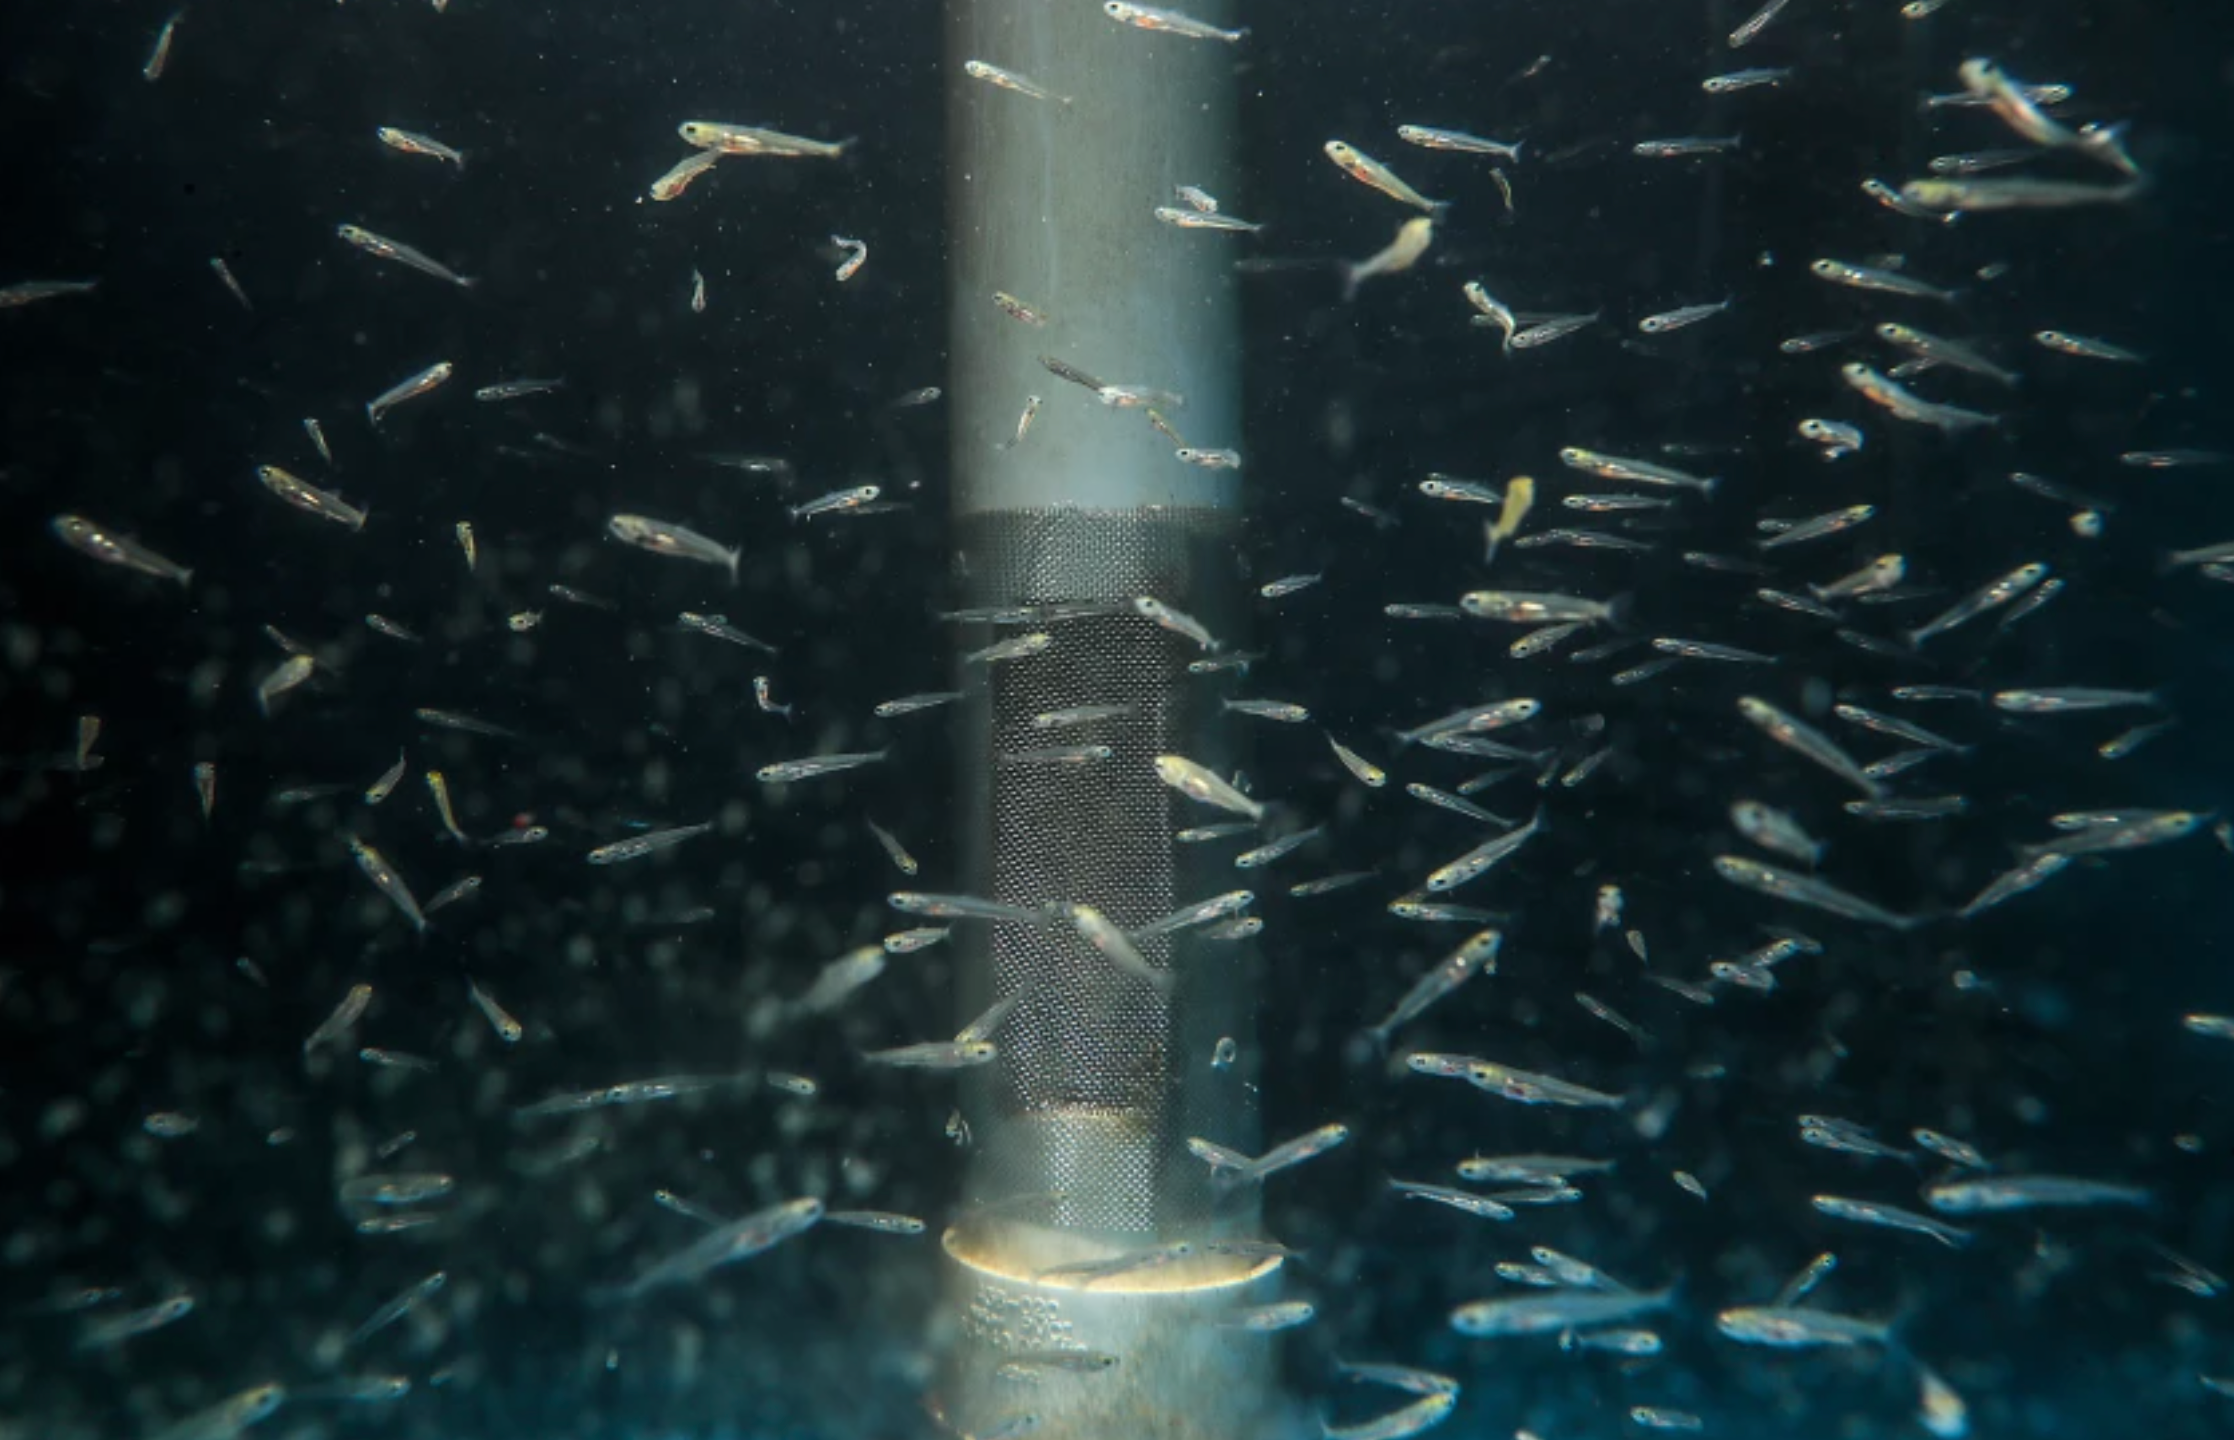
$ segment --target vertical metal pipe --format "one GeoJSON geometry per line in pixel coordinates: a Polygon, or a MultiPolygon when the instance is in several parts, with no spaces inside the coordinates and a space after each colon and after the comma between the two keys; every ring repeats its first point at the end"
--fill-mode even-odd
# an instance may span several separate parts
{"type": "MultiPolygon", "coordinates": [[[[966,651],[1032,632],[1050,637],[1042,652],[994,664],[963,662],[960,842],[971,892],[1026,906],[1090,905],[1127,930],[1238,882],[1229,862],[1198,870],[1171,838],[1180,803],[1153,775],[1152,757],[1175,752],[1229,770],[1189,642],[1141,617],[1132,601],[1148,595],[1194,616],[1231,643],[1244,617],[1233,591],[1237,477],[1187,464],[1141,409],[1114,407],[1042,358],[1098,381],[1182,395],[1158,412],[1194,446],[1239,447],[1238,321],[1228,238],[1159,224],[1151,213],[1181,183],[1231,191],[1235,48],[1125,27],[1092,0],[960,0],[948,7],[953,480],[956,588],[965,608],[1010,613],[963,634],[966,651]],[[971,59],[1022,75],[1064,98],[1039,100],[968,76],[971,59]],[[1120,714],[1072,726],[1039,727],[1033,716],[1085,705],[1126,707],[1120,714]],[[1035,760],[1049,746],[1107,746],[1106,759],[1035,760]],[[1038,326],[1015,318],[992,300],[999,290],[1045,317],[1038,326]],[[1029,434],[1015,438],[1029,395],[1041,398],[1029,434]]],[[[1021,997],[996,1039],[1001,1055],[966,1083],[962,1109],[975,1137],[964,1216],[945,1237],[952,1302],[943,1395],[952,1424],[971,1434],[990,1434],[1028,1412],[1046,1437],[1262,1434],[1271,1369],[1263,1338],[1214,1323],[1277,1285],[1277,1263],[1218,1251],[1219,1241],[1255,1234],[1254,1195],[1217,1193],[1184,1142],[1196,1134],[1247,1150],[1257,1143],[1250,1064],[1213,1065],[1220,1036],[1251,1049],[1248,948],[1191,937],[1142,941],[1144,958],[1171,973],[1169,991],[1123,972],[1060,923],[978,927],[963,946],[961,1011],[973,1015],[998,996],[1021,997]],[[1046,1272],[1153,1252],[1176,1259],[1103,1277],[1046,1272]]]]}

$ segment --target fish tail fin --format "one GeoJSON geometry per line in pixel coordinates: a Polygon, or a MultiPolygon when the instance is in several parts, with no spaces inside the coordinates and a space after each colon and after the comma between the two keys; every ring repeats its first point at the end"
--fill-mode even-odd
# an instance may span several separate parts
{"type": "Polygon", "coordinates": [[[1612,628],[1619,631],[1627,631],[1632,628],[1632,611],[1635,597],[1633,592],[1623,592],[1609,599],[1606,606],[1606,623],[1612,628]]]}
{"type": "Polygon", "coordinates": [[[731,584],[735,586],[739,580],[739,569],[742,551],[740,546],[728,549],[723,553],[731,584]]]}
{"type": "Polygon", "coordinates": [[[1355,263],[1343,265],[1343,276],[1342,299],[1345,304],[1353,301],[1364,275],[1364,267],[1355,263]]]}
{"type": "Polygon", "coordinates": [[[1904,1295],[1898,1302],[1894,1311],[1882,1322],[1879,1340],[1889,1354],[1912,1365],[1916,1363],[1916,1357],[1908,1349],[1901,1335],[1918,1312],[1919,1305],[1913,1295],[1904,1295]]]}

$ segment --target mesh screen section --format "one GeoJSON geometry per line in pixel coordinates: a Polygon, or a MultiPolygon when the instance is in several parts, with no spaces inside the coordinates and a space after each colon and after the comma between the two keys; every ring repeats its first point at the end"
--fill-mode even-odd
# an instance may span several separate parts
{"type": "MultiPolygon", "coordinates": [[[[1085,902],[1128,932],[1191,901],[1241,887],[1246,872],[1171,840],[1175,827],[1215,818],[1161,784],[1150,765],[1154,755],[1179,752],[1228,773],[1233,763],[1210,720],[1225,687],[1186,668],[1203,650],[1132,611],[1132,597],[1150,595],[1197,617],[1230,646],[1233,515],[1220,510],[1083,511],[1055,509],[960,516],[958,561],[966,606],[1045,606],[1062,616],[967,629],[963,651],[1038,629],[1053,637],[1051,648],[1025,659],[962,666],[969,702],[961,730],[966,878],[970,892],[1017,904],[1085,902]],[[1034,717],[1085,705],[1125,705],[1123,715],[1059,726],[1034,725],[1034,717]],[[1071,746],[1108,746],[1108,759],[1066,760],[1034,753],[1071,746]]],[[[1176,972],[1170,995],[1114,966],[1066,924],[970,926],[962,962],[964,1011],[973,1014],[996,996],[1023,995],[998,1036],[1001,1058],[971,1079],[964,1098],[977,1146],[971,1188],[981,1204],[1043,1196],[1018,1218],[1121,1237],[1196,1231],[1217,1218],[1206,1167],[1183,1148],[1191,1133],[1253,1146],[1253,1107],[1239,1070],[1214,1071],[1208,1061],[1219,1035],[1245,1035],[1247,946],[1168,936],[1137,942],[1147,963],[1176,972]]]]}

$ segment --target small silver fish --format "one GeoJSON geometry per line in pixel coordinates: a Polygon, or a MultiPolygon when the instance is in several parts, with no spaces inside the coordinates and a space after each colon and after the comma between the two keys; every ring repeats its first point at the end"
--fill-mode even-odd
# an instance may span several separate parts
{"type": "Polygon", "coordinates": [[[1907,931],[1925,923],[1924,917],[1898,914],[1816,878],[1791,872],[1738,856],[1716,856],[1713,863],[1716,873],[1733,884],[1776,898],[1816,908],[1851,919],[1907,931]]]}
{"type": "Polygon", "coordinates": [[[2020,1209],[2086,1207],[2109,1205],[2148,1206],[2152,1198],[2148,1190],[2132,1185],[2063,1176],[2039,1175],[1999,1175],[1939,1183],[1925,1190],[1925,1199],[1932,1208],[1946,1214],[2000,1213],[2020,1209]]]}
{"type": "Polygon", "coordinates": [[[1367,1031],[1384,1048],[1391,1034],[1448,996],[1478,974],[1494,974],[1503,937],[1500,931],[1488,928],[1472,936],[1420,977],[1382,1020],[1367,1031]]]}
{"type": "Polygon", "coordinates": [[[2133,707],[2161,707],[2162,699],[2156,692],[2094,687],[2049,687],[2033,689],[2013,689],[1994,692],[1990,699],[1994,707],[2009,713],[2044,715],[2133,707]]]}
{"type": "Polygon", "coordinates": [[[1044,652],[1054,645],[1054,637],[1044,632],[1032,632],[1000,641],[976,651],[964,654],[960,659],[963,664],[991,664],[1033,656],[1044,652]]]}
{"type": "Polygon", "coordinates": [[[1937,336],[1900,323],[1886,322],[1875,326],[1875,333],[1883,340],[1933,362],[1981,375],[2007,387],[2015,387],[2022,379],[2017,373],[1994,363],[1971,346],[1937,336]]]}
{"type": "Polygon", "coordinates": [[[829,493],[795,506],[788,507],[788,512],[794,521],[811,519],[817,516],[863,510],[882,495],[881,487],[872,484],[852,487],[829,493]]]}
{"type": "Polygon", "coordinates": [[[1734,49],[1742,48],[1759,37],[1787,6],[1791,0],[1767,0],[1762,6],[1730,33],[1728,40],[1729,47],[1734,49]]]}
{"type": "Polygon", "coordinates": [[[1461,153],[1493,155],[1516,163],[1522,159],[1523,142],[1508,143],[1451,130],[1408,124],[1397,126],[1398,137],[1408,143],[1427,148],[1461,153]]]}
{"type": "Polygon", "coordinates": [[[374,995],[374,987],[361,983],[351,987],[337,1007],[303,1042],[303,1053],[307,1056],[320,1048],[331,1044],[348,1034],[368,1007],[374,995]]]}
{"type": "Polygon", "coordinates": [[[1385,165],[1339,139],[1326,141],[1323,151],[1333,163],[1359,182],[1405,204],[1421,210],[1431,217],[1439,216],[1449,208],[1448,202],[1430,200],[1397,176],[1385,165]]]}
{"type": "Polygon", "coordinates": [[[1756,547],[1764,550],[1813,541],[1851,529],[1872,519],[1877,514],[1875,505],[1860,504],[1791,523],[1756,543],[1756,547]]]}
{"type": "Polygon", "coordinates": [[[1924,1235],[1952,1248],[1960,1248],[1972,1238],[1971,1233],[1928,1216],[1896,1206],[1832,1195],[1816,1195],[1810,1201],[1818,1212],[1837,1219],[1924,1235]]]}
{"type": "Polygon", "coordinates": [[[462,288],[473,288],[477,281],[454,272],[413,247],[376,234],[353,224],[344,224],[337,226],[336,234],[348,243],[374,256],[404,265],[462,288]]]}
{"type": "Polygon", "coordinates": [[[1123,973],[1147,983],[1159,993],[1169,995],[1176,983],[1176,976],[1170,971],[1151,964],[1140,952],[1126,933],[1092,905],[1073,903],[1063,907],[1063,913],[1077,934],[1123,973]]]}
{"type": "Polygon", "coordinates": [[[361,530],[369,512],[348,505],[337,495],[305,482],[279,466],[266,464],[257,466],[258,479],[274,494],[296,508],[313,515],[339,523],[353,530],[361,530]]]}
{"type": "Polygon", "coordinates": [[[92,1321],[81,1333],[74,1347],[81,1351],[104,1350],[112,1348],[127,1340],[167,1326],[185,1318],[196,1309],[195,1297],[184,1292],[142,1308],[92,1321]]]}
{"type": "Polygon", "coordinates": [[[243,1390],[188,1417],[177,1424],[155,1433],[151,1440],[232,1440],[277,1411],[288,1399],[288,1390],[278,1383],[265,1383],[243,1390]]]}
{"type": "Polygon", "coordinates": [[[1160,222],[1177,228],[1234,233],[1259,233],[1266,227],[1228,214],[1181,207],[1159,206],[1153,208],[1153,216],[1160,222]]]}
{"type": "Polygon", "coordinates": [[[1492,1198],[1454,1187],[1391,1178],[1388,1182],[1391,1188],[1407,1198],[1420,1199],[1445,1205],[1480,1218],[1502,1221],[1512,1221],[1518,1213],[1510,1207],[1492,1198]]]}
{"type": "Polygon", "coordinates": [[[622,513],[613,515],[607,522],[607,531],[615,538],[655,554],[722,566],[729,572],[733,584],[736,580],[742,552],[739,548],[726,547],[699,533],[681,525],[640,515],[622,513]]]}
{"type": "Polygon", "coordinates": [[[1920,647],[1924,641],[2010,602],[2040,583],[2048,575],[2049,567],[2044,563],[2028,562],[1969,595],[1927,623],[1905,633],[1904,638],[1911,647],[1920,647]]]}
{"type": "Polygon", "coordinates": [[[1156,774],[1163,783],[1191,799],[1261,822],[1265,812],[1264,805],[1251,799],[1204,766],[1179,755],[1158,755],[1152,762],[1156,774]]]}
{"type": "Polygon", "coordinates": [[[885,760],[890,754],[889,748],[870,752],[840,753],[769,764],[755,771],[755,779],[769,784],[788,783],[838,773],[885,760]]]}
{"type": "Polygon", "coordinates": [[[1205,652],[1219,649],[1218,643],[1198,620],[1153,597],[1142,596],[1134,598],[1132,605],[1136,613],[1162,628],[1169,630],[1194,642],[1205,652]]]}
{"type": "Polygon", "coordinates": [[[1518,851],[1542,829],[1543,811],[1540,807],[1527,825],[1490,840],[1432,872],[1424,881],[1424,888],[1432,892],[1447,892],[1474,881],[1518,851]]]}
{"type": "Polygon", "coordinates": [[[183,587],[190,583],[194,571],[173,562],[141,544],[81,516],[66,513],[57,515],[49,522],[51,531],[67,545],[92,559],[157,578],[176,581],[183,587]]]}
{"type": "Polygon", "coordinates": [[[412,1312],[446,1287],[447,1271],[437,1270],[408,1287],[374,1311],[344,1342],[346,1347],[354,1347],[412,1312]]]}
{"type": "Polygon", "coordinates": [[[1255,1333],[1271,1333],[1294,1328],[1311,1322],[1316,1317],[1316,1307],[1309,1301],[1294,1300],[1268,1304],[1230,1313],[1215,1322],[1220,1328],[1244,1330],[1255,1333]]]}
{"type": "Polygon", "coordinates": [[[293,654],[258,681],[255,692],[260,712],[269,717],[273,701],[307,682],[316,670],[315,658],[308,654],[293,654]]]}
{"type": "Polygon", "coordinates": [[[1049,922],[1049,916],[1042,910],[972,896],[913,892],[895,892],[887,896],[887,905],[903,913],[933,918],[983,920],[992,922],[1044,926],[1049,922]]]}
{"type": "Polygon", "coordinates": [[[1697,158],[1736,153],[1741,147],[1741,136],[1733,135],[1724,137],[1694,136],[1648,139],[1632,145],[1632,153],[1640,158],[1673,159],[1697,158]]]}
{"type": "Polygon", "coordinates": [[[1567,466],[1602,478],[1637,483],[1695,489],[1703,495],[1712,496],[1719,479],[1699,476],[1654,462],[1604,454],[1575,446],[1568,446],[1559,451],[1559,459],[1567,466]]]}
{"type": "Polygon", "coordinates": [[[1728,310],[1734,302],[1732,298],[1718,303],[1693,305],[1651,315],[1640,320],[1637,325],[1638,332],[1648,335],[1658,335],[1689,327],[1728,310]]]}
{"type": "Polygon", "coordinates": [[[1782,67],[1760,67],[1729,72],[1707,78],[1701,82],[1701,90],[1708,95],[1724,95],[1757,88],[1776,86],[1791,78],[1792,70],[1782,67]]]}
{"type": "Polygon", "coordinates": [[[375,136],[383,144],[401,153],[440,160],[464,168],[466,156],[454,148],[430,137],[391,126],[376,127],[375,136]]]}
{"type": "Polygon", "coordinates": [[[2106,341],[2053,329],[2044,329],[2034,333],[2032,338],[2043,347],[2068,356],[2130,364],[2145,364],[2145,357],[2136,352],[2106,341]]]}
{"type": "Polygon", "coordinates": [[[1960,293],[1931,285],[1899,272],[1825,258],[1812,261],[1809,266],[1810,273],[1826,281],[1852,288],[1910,298],[1930,299],[1949,304],[1956,303],[1960,293]]]}
{"type": "Polygon", "coordinates": [[[587,853],[586,860],[593,865],[607,865],[640,858],[670,848],[711,830],[714,822],[709,821],[642,834],[606,844],[587,853]]]}
{"type": "Polygon", "coordinates": [[[1548,1105],[1572,1108],[1595,1108],[1618,1109],[1626,1105],[1623,1097],[1544,1074],[1521,1070],[1494,1062],[1476,1059],[1469,1062],[1463,1076],[1477,1089],[1523,1105],[1548,1105]]]}
{"type": "Polygon", "coordinates": [[[1494,1338],[1550,1334],[1616,1323],[1670,1307],[1674,1287],[1649,1292],[1564,1290],[1552,1293],[1473,1302],[1455,1309],[1450,1315],[1450,1326],[1460,1334],[1480,1338],[1494,1338]]]}
{"type": "Polygon", "coordinates": [[[1139,29],[1186,38],[1238,43],[1250,33],[1247,28],[1224,29],[1174,10],[1120,0],[1104,0],[1103,13],[1111,20],[1139,29]]]}
{"type": "Polygon", "coordinates": [[[1458,1390],[1454,1381],[1451,1390],[1429,1393],[1399,1408],[1354,1425],[1336,1427],[1321,1421],[1320,1433],[1324,1440],[1407,1440],[1443,1423],[1456,1407],[1458,1390]]]}
{"type": "Polygon", "coordinates": [[[881,943],[858,947],[824,965],[806,991],[791,1005],[795,1011],[807,1014],[823,1014],[835,1009],[853,994],[880,976],[886,968],[888,952],[881,943]]]}
{"type": "Polygon", "coordinates": [[[866,1063],[902,1068],[945,1070],[968,1068],[988,1064],[998,1057],[998,1048],[992,1041],[945,1041],[923,1043],[864,1053],[862,1058],[866,1063]]]}
{"type": "Polygon", "coordinates": [[[367,422],[377,425],[384,414],[397,405],[426,394],[443,384],[454,374],[454,364],[447,360],[437,362],[400,381],[366,404],[367,422]]]}
{"type": "Polygon", "coordinates": [[[1883,798],[1882,786],[1871,777],[1837,744],[1817,729],[1757,697],[1744,696],[1737,703],[1741,715],[1775,742],[1792,750],[1860,788],[1872,800],[1883,798]]]}
{"type": "MultiPolygon", "coordinates": [[[[1325,578],[1323,572],[1318,573],[1291,575],[1267,583],[1259,588],[1259,595],[1265,599],[1280,599],[1317,584],[1325,578]]],[[[2228,550],[2229,557],[2234,559],[2234,550],[2228,550]]]]}
{"type": "Polygon", "coordinates": [[[898,698],[880,703],[874,707],[873,713],[881,718],[890,718],[950,704],[962,698],[960,691],[930,692],[898,698]]]}
{"type": "Polygon", "coordinates": [[[1725,1309],[1716,1316],[1717,1329],[1726,1337],[1743,1343],[1790,1349],[1884,1343],[1890,1339],[1890,1325],[1798,1306],[1754,1306],[1725,1309]]]}
{"type": "Polygon", "coordinates": [[[868,1210],[854,1211],[826,1211],[822,1223],[836,1226],[864,1229],[886,1234],[905,1235],[921,1235],[928,1229],[926,1222],[917,1217],[890,1212],[868,1210]]]}

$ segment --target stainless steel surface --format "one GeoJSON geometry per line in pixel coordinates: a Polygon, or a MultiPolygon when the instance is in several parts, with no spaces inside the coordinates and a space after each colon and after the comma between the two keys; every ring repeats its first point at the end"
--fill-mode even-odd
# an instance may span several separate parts
{"type": "Polygon", "coordinates": [[[1304,1422],[1268,1383],[1274,1354],[1272,1337],[1222,1325],[1239,1311],[1274,1299],[1279,1264],[1226,1262],[1177,1275],[1162,1271],[1137,1283],[1051,1284],[1010,1272],[973,1251],[966,1231],[947,1235],[946,1251],[956,1265],[954,1325],[962,1369],[953,1375],[948,1422],[967,1434],[991,1434],[1023,1413],[1039,1417],[1034,1440],[1087,1440],[1091,1437],[1154,1437],[1158,1440],[1220,1440],[1308,1434],[1304,1422]],[[1064,1368],[1053,1356],[1076,1356],[1077,1369],[1064,1368]],[[1108,1368],[1094,1368],[1094,1355],[1114,1358],[1108,1368]]]}
{"type": "MultiPolygon", "coordinates": [[[[1151,212],[1182,182],[1234,195],[1235,50],[1118,25],[1090,0],[957,0],[948,7],[952,478],[957,600],[966,607],[1054,607],[1066,612],[957,634],[961,652],[1040,629],[1053,644],[1030,658],[963,667],[958,764],[964,888],[1019,906],[1090,904],[1127,931],[1241,881],[1230,857],[1174,845],[1175,816],[1193,808],[1156,779],[1151,758],[1172,751],[1230,772],[1214,698],[1230,680],[1188,674],[1196,647],[1129,608],[1148,595],[1240,640],[1233,575],[1240,476],[1179,461],[1175,446],[1239,447],[1240,407],[1235,246],[1157,223],[1151,212]],[[1161,425],[1049,370],[1043,356],[1109,383],[1172,392],[1161,425]],[[966,78],[970,58],[1021,72],[1069,101],[1036,100],[966,78]],[[1123,714],[1057,730],[1032,725],[1033,716],[1081,705],[1124,705],[1123,714]],[[1107,759],[1033,764],[1025,753],[1079,744],[1109,747],[1107,759]],[[994,304],[1001,290],[1045,316],[1026,325],[994,304]],[[1030,435],[1015,439],[1027,395],[1041,397],[1030,435]]],[[[961,1106],[975,1136],[963,1220],[948,1237],[954,1301],[942,1384],[963,1430],[982,1434],[1027,1411],[1049,1438],[1260,1435],[1272,1392],[1264,1338],[1211,1323],[1244,1292],[1268,1299],[1276,1273],[1198,1251],[1182,1262],[1085,1286],[1034,1279],[1050,1266],[1254,1231],[1255,1195],[1211,1193],[1208,1168],[1184,1147],[1191,1134],[1248,1149],[1257,1141],[1250,1068],[1211,1067],[1221,1034],[1254,1051],[1246,1002],[1253,947],[1213,945],[1194,935],[1141,942],[1142,960],[1173,977],[1168,987],[1126,972],[1061,922],[959,927],[960,1014],[972,1017],[997,997],[1021,997],[997,1036],[998,1061],[964,1078],[961,1106]],[[1114,1365],[1095,1374],[1004,1375],[1018,1350],[1076,1345],[1107,1352],[1114,1365]]],[[[1193,11],[1217,18],[1223,0],[1198,0],[1193,11]]]]}

